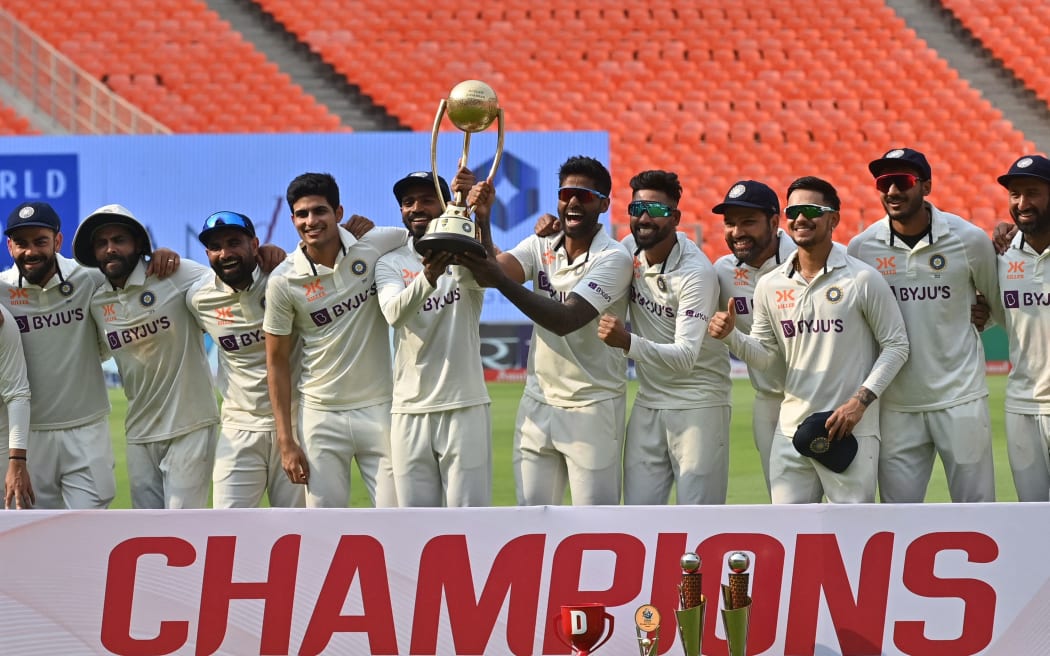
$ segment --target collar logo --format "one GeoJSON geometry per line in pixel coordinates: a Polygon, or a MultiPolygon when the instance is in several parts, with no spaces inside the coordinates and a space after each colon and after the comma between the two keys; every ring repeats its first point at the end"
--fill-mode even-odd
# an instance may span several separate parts
{"type": "Polygon", "coordinates": [[[156,298],[155,294],[151,291],[147,290],[142,293],[139,298],[140,302],[144,307],[148,307],[152,306],[156,302],[156,298]]]}
{"type": "Polygon", "coordinates": [[[738,268],[734,270],[734,280],[741,281],[747,281],[749,278],[747,270],[742,268],[738,268]]]}
{"type": "Polygon", "coordinates": [[[351,265],[351,271],[356,275],[360,276],[366,273],[368,268],[366,264],[363,260],[355,260],[351,265]]]}
{"type": "Polygon", "coordinates": [[[944,269],[946,265],[946,259],[944,255],[940,254],[933,254],[929,259],[929,264],[932,269],[936,271],[940,271],[944,269]]]}
{"type": "Polygon", "coordinates": [[[1018,161],[1015,165],[1018,168],[1027,168],[1033,164],[1033,159],[1029,157],[1025,157],[1018,161]]]}
{"type": "Polygon", "coordinates": [[[746,191],[746,186],[742,184],[737,184],[730,189],[727,195],[728,198],[738,198],[743,195],[746,191]]]}
{"type": "Polygon", "coordinates": [[[841,288],[837,286],[832,286],[827,290],[826,294],[826,298],[829,302],[834,304],[840,302],[843,297],[843,292],[841,288]]]}
{"type": "Polygon", "coordinates": [[[71,282],[67,281],[62,281],[58,288],[60,294],[67,297],[72,295],[74,291],[74,286],[71,282]]]}

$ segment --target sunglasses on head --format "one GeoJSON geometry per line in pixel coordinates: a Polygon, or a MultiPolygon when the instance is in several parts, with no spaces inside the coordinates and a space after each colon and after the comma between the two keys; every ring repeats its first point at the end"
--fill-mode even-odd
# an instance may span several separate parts
{"type": "Polygon", "coordinates": [[[800,214],[810,220],[815,219],[827,213],[837,211],[836,209],[822,205],[812,204],[801,204],[797,205],[792,205],[785,208],[784,212],[789,221],[794,221],[800,214]]]}
{"type": "Polygon", "coordinates": [[[674,212],[674,208],[664,203],[653,201],[633,201],[628,204],[627,211],[630,216],[637,218],[641,216],[647,212],[651,218],[662,218],[670,216],[674,212]]]}
{"type": "Polygon", "coordinates": [[[570,202],[574,197],[579,199],[583,203],[588,203],[600,199],[607,199],[607,195],[595,190],[583,187],[571,187],[567,186],[558,188],[558,197],[561,202],[570,202]]]}
{"type": "Polygon", "coordinates": [[[883,193],[887,193],[892,186],[896,186],[899,191],[906,191],[914,187],[919,182],[923,180],[919,176],[909,173],[893,173],[879,176],[875,178],[875,185],[878,190],[883,193]]]}
{"type": "Polygon", "coordinates": [[[247,230],[254,235],[254,228],[249,218],[241,214],[227,211],[222,211],[211,214],[206,220],[202,231],[222,227],[238,227],[247,230]]]}

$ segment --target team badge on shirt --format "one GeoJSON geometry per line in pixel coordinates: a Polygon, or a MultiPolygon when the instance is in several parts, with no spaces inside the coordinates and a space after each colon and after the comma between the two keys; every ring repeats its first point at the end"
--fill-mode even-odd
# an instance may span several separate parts
{"type": "Polygon", "coordinates": [[[363,275],[367,272],[367,264],[362,260],[355,260],[351,265],[351,270],[354,274],[358,276],[363,275]]]}
{"type": "Polygon", "coordinates": [[[941,254],[935,254],[930,257],[929,262],[930,267],[935,271],[939,271],[944,269],[946,265],[946,258],[941,254]]]}
{"type": "Polygon", "coordinates": [[[60,294],[67,297],[72,295],[74,291],[74,287],[72,283],[68,281],[62,281],[58,287],[60,294]]]}
{"type": "Polygon", "coordinates": [[[843,296],[843,292],[841,288],[837,286],[832,286],[827,290],[826,295],[826,299],[831,303],[837,303],[841,301],[843,296]]]}
{"type": "Polygon", "coordinates": [[[662,292],[667,292],[667,285],[665,280],[663,276],[659,276],[657,279],[657,285],[658,289],[662,292]]]}
{"type": "Polygon", "coordinates": [[[148,290],[143,292],[140,296],[140,302],[144,307],[148,307],[152,306],[156,302],[156,298],[155,294],[151,291],[148,290]]]}

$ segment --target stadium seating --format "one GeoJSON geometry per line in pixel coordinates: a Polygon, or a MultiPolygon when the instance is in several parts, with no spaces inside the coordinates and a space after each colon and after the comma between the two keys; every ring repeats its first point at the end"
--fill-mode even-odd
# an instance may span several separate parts
{"type": "Polygon", "coordinates": [[[18,114],[11,108],[0,104],[0,135],[28,135],[39,134],[39,132],[32,127],[28,120],[18,114]]]}
{"type": "Polygon", "coordinates": [[[290,81],[288,77],[199,0],[151,0],[147,3],[124,0],[4,0],[4,8],[94,76],[176,132],[318,132],[348,129],[340,126],[340,119],[290,81]]]}
{"type": "Polygon", "coordinates": [[[832,0],[826,3],[783,3],[778,0],[758,0],[744,4],[727,0],[622,2],[569,6],[553,0],[515,0],[492,4],[445,3],[435,7],[399,0],[364,0],[355,4],[331,0],[257,0],[260,5],[373,99],[415,130],[430,130],[438,101],[461,79],[487,80],[500,96],[510,130],[609,130],[614,184],[613,220],[626,221],[624,199],[631,174],[648,167],[678,170],[684,183],[683,212],[705,235],[709,255],[724,253],[719,220],[709,212],[736,178],[764,179],[782,193],[790,179],[803,174],[824,175],[841,189],[846,229],[858,230],[883,214],[865,164],[890,148],[907,144],[927,152],[934,169],[933,201],[948,210],[987,221],[987,209],[1004,206],[1003,194],[986,195],[983,188],[1017,155],[1035,148],[880,0],[832,0]]]}

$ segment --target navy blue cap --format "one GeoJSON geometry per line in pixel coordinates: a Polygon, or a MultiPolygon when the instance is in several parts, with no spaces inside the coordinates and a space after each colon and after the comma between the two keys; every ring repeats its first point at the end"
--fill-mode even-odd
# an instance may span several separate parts
{"type": "Polygon", "coordinates": [[[878,177],[886,172],[890,168],[905,165],[915,169],[921,179],[928,180],[932,179],[932,170],[924,154],[911,148],[896,148],[887,152],[881,157],[869,163],[868,167],[873,177],[878,177]]]}
{"type": "Polygon", "coordinates": [[[1050,183],[1050,160],[1043,156],[1039,155],[1027,155],[1020,158],[1012,164],[1008,172],[997,179],[1000,185],[1007,188],[1012,179],[1019,177],[1027,177],[1036,178],[1044,181],[1050,183]]]}
{"type": "Polygon", "coordinates": [[[858,452],[858,442],[852,433],[833,442],[829,438],[826,423],[833,413],[832,411],[813,413],[800,424],[793,438],[793,445],[800,454],[815,459],[827,468],[836,473],[843,473],[849,466],[858,452]]]}
{"type": "Polygon", "coordinates": [[[256,237],[255,227],[249,217],[239,213],[228,211],[220,211],[212,214],[206,219],[198,236],[199,240],[203,245],[207,246],[207,239],[215,231],[229,228],[236,229],[243,232],[252,238],[256,237]]]}
{"type": "Polygon", "coordinates": [[[727,193],[723,202],[711,209],[714,214],[725,214],[727,207],[739,207],[759,209],[770,215],[779,214],[780,210],[779,200],[775,191],[764,183],[752,180],[741,180],[734,184],[727,193]]]}
{"type": "MultiPolygon", "coordinates": [[[[409,174],[395,183],[393,187],[393,193],[399,204],[410,187],[422,184],[427,184],[432,190],[434,187],[432,171],[418,171],[409,174]]],[[[448,184],[443,177],[438,176],[438,180],[440,185],[443,197],[446,202],[451,201],[451,192],[448,184]]]]}
{"type": "Polygon", "coordinates": [[[14,230],[24,227],[47,227],[58,233],[61,229],[61,221],[52,206],[45,202],[34,201],[30,202],[23,202],[12,210],[7,219],[6,227],[4,232],[5,236],[10,236],[14,230]]]}

